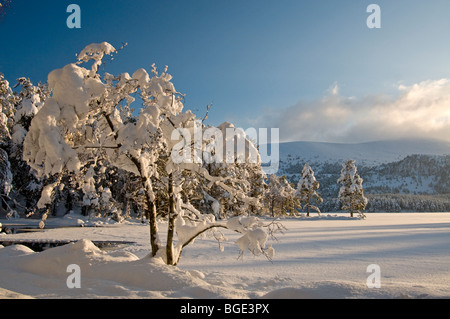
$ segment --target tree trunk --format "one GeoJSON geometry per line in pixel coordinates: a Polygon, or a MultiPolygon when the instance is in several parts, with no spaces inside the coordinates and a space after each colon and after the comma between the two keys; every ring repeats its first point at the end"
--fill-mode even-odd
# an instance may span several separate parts
{"type": "MultiPolygon", "coordinates": [[[[149,194],[154,192],[153,190],[147,181],[148,175],[147,177],[142,168],[141,163],[138,158],[130,154],[125,155],[131,160],[138,170],[143,188],[147,191],[145,192],[146,208],[146,213],[148,216],[150,228],[150,242],[152,250],[152,256],[154,257],[157,253],[159,249],[159,244],[157,224],[157,216],[155,203],[151,199],[149,194]]],[[[110,114],[105,113],[107,112],[101,112],[107,122],[111,130],[114,134],[114,139],[117,140],[118,136],[118,132],[115,128],[113,123],[110,118],[110,114]]],[[[117,146],[118,148],[122,145],[118,142],[117,146]]]]}
{"type": "Polygon", "coordinates": [[[169,212],[167,240],[166,246],[167,264],[170,265],[174,265],[175,262],[173,252],[173,239],[175,231],[175,221],[176,217],[175,206],[175,197],[173,189],[173,178],[172,174],[169,174],[169,183],[168,187],[169,203],[169,212]]]}
{"type": "Polygon", "coordinates": [[[274,215],[274,201],[272,198],[271,205],[271,211],[272,217],[276,217],[274,215]]]}
{"type": "Polygon", "coordinates": [[[158,242],[159,242],[157,234],[158,234],[156,215],[156,207],[154,202],[150,200],[150,198],[147,192],[145,197],[146,199],[146,211],[145,213],[148,217],[149,223],[150,237],[150,241],[152,252],[152,256],[154,257],[159,249],[159,247],[158,242]]]}
{"type": "Polygon", "coordinates": [[[350,202],[350,217],[353,217],[354,209],[354,204],[353,197],[352,195],[350,202]]]}
{"type": "MultiPolygon", "coordinates": [[[[155,203],[152,201],[149,194],[153,192],[150,185],[147,182],[147,177],[142,170],[141,163],[138,158],[130,154],[125,155],[131,160],[138,170],[143,188],[147,191],[145,192],[146,208],[146,213],[148,216],[150,228],[150,242],[152,250],[152,256],[154,257],[159,249],[159,245],[157,224],[156,215],[157,217],[155,203]]],[[[102,114],[109,125],[110,129],[114,134],[114,138],[117,142],[118,132],[115,128],[113,123],[110,118],[110,114],[105,113],[107,112],[102,112],[102,114]]],[[[117,146],[118,148],[122,145],[118,142],[117,146]]]]}
{"type": "Polygon", "coordinates": [[[308,194],[307,199],[307,215],[309,218],[310,214],[310,197],[308,194]]]}

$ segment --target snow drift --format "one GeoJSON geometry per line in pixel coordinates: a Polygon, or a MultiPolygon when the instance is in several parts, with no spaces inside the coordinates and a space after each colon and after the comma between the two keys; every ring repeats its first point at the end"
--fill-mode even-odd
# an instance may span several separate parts
{"type": "Polygon", "coordinates": [[[0,249],[0,265],[3,273],[9,274],[0,278],[1,286],[21,291],[17,293],[9,292],[9,296],[15,298],[20,295],[30,295],[40,298],[93,298],[124,297],[135,298],[144,297],[149,298],[206,297],[227,298],[239,296],[246,297],[245,293],[234,289],[227,289],[212,286],[201,279],[204,275],[197,271],[184,271],[174,267],[166,266],[163,261],[158,258],[145,257],[141,259],[129,252],[106,252],[99,249],[89,240],[81,240],[76,242],[37,253],[22,245],[12,245],[0,249]],[[71,274],[67,267],[74,264],[80,267],[81,289],[70,289],[67,285],[67,279],[71,274]]]}
{"type": "MultiPolygon", "coordinates": [[[[47,240],[55,238],[73,240],[77,242],[37,253],[22,245],[0,247],[0,298],[21,298],[29,296],[37,298],[160,298],[229,299],[258,298],[281,299],[296,298],[450,298],[450,285],[448,244],[450,239],[450,213],[401,213],[395,214],[377,213],[368,215],[368,219],[351,218],[346,214],[326,215],[287,219],[282,222],[289,229],[277,241],[277,253],[271,262],[249,254],[237,261],[235,241],[242,237],[241,233],[233,232],[227,233],[228,240],[223,243],[223,251],[219,252],[215,238],[206,238],[187,248],[180,266],[167,266],[161,259],[148,257],[148,226],[139,221],[96,227],[69,227],[47,229],[43,231],[0,235],[2,240],[47,240]],[[369,274],[366,267],[371,264],[378,264],[381,268],[381,289],[369,289],[366,284],[369,274]],[[81,288],[69,289],[66,284],[71,272],[67,272],[67,267],[72,264],[80,266],[81,288]],[[99,240],[117,240],[118,238],[136,243],[101,251],[91,242],[99,240]]],[[[230,227],[240,228],[247,224],[245,220],[231,219],[230,227]]],[[[2,221],[6,227],[19,220],[2,221]]],[[[79,225],[78,220],[74,219],[74,225],[79,225]]]]}

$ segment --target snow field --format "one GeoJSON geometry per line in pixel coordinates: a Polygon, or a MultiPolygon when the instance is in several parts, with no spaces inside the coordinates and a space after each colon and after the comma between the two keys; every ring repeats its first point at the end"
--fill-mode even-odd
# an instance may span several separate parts
{"type": "MultiPolygon", "coordinates": [[[[368,214],[367,220],[351,219],[345,214],[314,216],[307,218],[281,220],[288,230],[282,235],[277,235],[277,241],[269,240],[276,251],[272,261],[246,253],[238,260],[239,252],[234,242],[242,235],[225,230],[222,232],[228,240],[223,243],[224,251],[220,251],[218,244],[213,238],[198,239],[186,248],[177,267],[167,266],[159,260],[146,257],[149,252],[148,226],[135,222],[127,222],[123,224],[106,224],[101,227],[80,227],[48,229],[44,231],[0,236],[1,240],[18,239],[59,239],[82,240],[75,243],[36,253],[21,245],[0,248],[0,266],[2,270],[0,280],[0,295],[5,298],[28,296],[41,298],[284,298],[450,298],[450,213],[374,213],[368,214]],[[78,264],[81,270],[81,288],[69,289],[66,284],[69,264],[78,264]],[[137,243],[108,250],[100,250],[91,243],[95,240],[116,240],[132,241],[137,243]],[[379,264],[381,288],[367,288],[367,278],[372,274],[366,270],[370,264],[379,264]]],[[[162,240],[166,224],[161,222],[160,227],[162,240]]],[[[74,218],[72,223],[92,223],[74,218]]],[[[70,219],[54,220],[68,225],[70,219]]],[[[3,221],[4,227],[10,221],[3,221]]]]}

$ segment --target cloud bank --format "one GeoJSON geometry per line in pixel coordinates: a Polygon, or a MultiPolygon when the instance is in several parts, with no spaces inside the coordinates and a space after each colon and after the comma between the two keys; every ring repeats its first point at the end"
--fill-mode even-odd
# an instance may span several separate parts
{"type": "Polygon", "coordinates": [[[450,79],[444,79],[432,81],[425,81],[409,86],[399,85],[396,96],[390,96],[382,94],[369,95],[362,98],[346,97],[341,95],[337,84],[331,87],[322,98],[311,101],[301,101],[290,107],[279,110],[267,110],[254,121],[255,126],[264,127],[280,127],[280,141],[293,141],[345,142],[350,143],[406,138],[421,139],[434,138],[432,139],[450,140],[450,79]]]}

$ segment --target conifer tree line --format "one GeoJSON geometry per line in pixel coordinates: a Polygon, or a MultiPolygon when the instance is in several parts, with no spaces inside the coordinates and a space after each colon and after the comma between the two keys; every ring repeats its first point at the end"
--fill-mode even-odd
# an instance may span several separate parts
{"type": "MultiPolygon", "coordinates": [[[[269,192],[267,197],[269,201],[270,212],[272,216],[287,214],[297,214],[302,211],[306,211],[306,216],[310,216],[311,210],[320,215],[321,211],[319,207],[324,201],[320,194],[319,189],[320,185],[316,178],[312,169],[307,162],[303,168],[296,188],[294,188],[292,183],[288,182],[285,176],[270,175],[268,186],[269,192]]],[[[341,184],[337,199],[337,203],[333,201],[334,211],[344,210],[349,212],[351,217],[357,216],[361,218],[365,218],[364,211],[368,203],[368,199],[364,194],[364,190],[362,185],[363,180],[357,172],[357,168],[354,160],[347,160],[342,165],[341,174],[336,183],[341,184]]]]}

